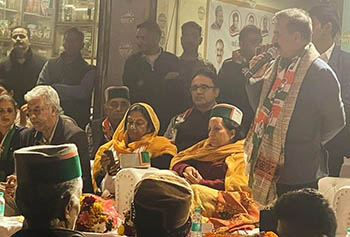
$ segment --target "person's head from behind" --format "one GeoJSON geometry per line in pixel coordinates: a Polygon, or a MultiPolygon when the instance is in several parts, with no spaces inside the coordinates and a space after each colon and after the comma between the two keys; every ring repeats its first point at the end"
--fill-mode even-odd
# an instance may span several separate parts
{"type": "Polygon", "coordinates": [[[216,53],[216,60],[218,64],[221,64],[223,60],[224,52],[224,43],[222,39],[219,39],[217,40],[215,45],[217,46],[215,47],[216,53]]]}
{"type": "Polygon", "coordinates": [[[208,140],[209,144],[213,147],[220,147],[235,142],[241,138],[240,133],[241,122],[243,117],[243,114],[240,109],[232,105],[228,104],[218,104],[213,107],[211,111],[208,129],[208,140]]]}
{"type": "Polygon", "coordinates": [[[26,147],[15,151],[14,155],[17,179],[16,203],[20,212],[25,218],[29,228],[34,229],[47,229],[56,228],[73,229],[80,210],[80,197],[82,193],[82,188],[81,169],[77,147],[73,144],[65,144],[63,145],[50,145],[26,147]]]}
{"type": "Polygon", "coordinates": [[[130,105],[129,89],[125,86],[111,86],[105,89],[105,101],[104,108],[106,116],[111,123],[111,124],[115,126],[121,121],[130,105]]]}
{"type": "Polygon", "coordinates": [[[135,218],[134,222],[136,227],[137,236],[142,237],[149,237],[153,236],[162,237],[185,237],[188,235],[191,225],[190,216],[190,208],[193,197],[193,193],[189,184],[182,178],[178,176],[170,174],[155,174],[145,178],[138,183],[135,188],[133,204],[133,210],[135,218]]]}
{"type": "MultiPolygon", "coordinates": [[[[2,94],[4,95],[0,95],[0,129],[1,127],[3,131],[6,131],[11,128],[15,121],[17,113],[17,106],[16,102],[11,96],[7,94],[2,94]]],[[[2,134],[3,136],[6,134],[2,134]]]]}
{"type": "MultiPolygon", "coordinates": [[[[321,48],[325,40],[328,41],[328,40],[332,42],[336,36],[340,29],[340,24],[338,10],[329,4],[324,4],[320,5],[314,7],[310,9],[309,13],[312,20],[312,27],[313,31],[312,36],[312,41],[315,45],[317,49],[321,48]]],[[[322,53],[324,52],[319,52],[322,53]]]]}
{"type": "Polygon", "coordinates": [[[184,51],[194,52],[197,53],[199,45],[202,43],[202,35],[201,37],[202,30],[201,26],[196,23],[197,22],[190,21],[185,23],[184,23],[181,28],[182,32],[181,39],[181,44],[183,48],[184,51]]]}
{"type": "Polygon", "coordinates": [[[293,8],[282,10],[276,13],[273,19],[275,24],[273,37],[272,42],[278,44],[279,55],[283,58],[292,58],[300,54],[307,44],[311,42],[312,30],[312,22],[307,12],[301,9],[293,8]]]}
{"type": "Polygon", "coordinates": [[[222,25],[224,20],[223,11],[223,9],[221,5],[218,5],[215,10],[215,22],[219,27],[220,29],[222,25]]]}
{"type": "Polygon", "coordinates": [[[83,49],[84,45],[84,35],[81,31],[74,27],[69,29],[64,33],[63,44],[65,54],[71,57],[77,57],[81,55],[81,50],[83,49]]]}
{"type": "Polygon", "coordinates": [[[260,46],[262,42],[262,37],[261,30],[257,27],[254,25],[247,25],[240,31],[239,38],[240,52],[242,56],[248,60],[250,60],[255,54],[256,48],[260,46]]]}
{"type": "Polygon", "coordinates": [[[29,40],[31,35],[30,31],[27,27],[21,26],[16,26],[11,29],[11,39],[13,46],[13,47],[16,52],[20,51],[22,52],[26,52],[28,49],[30,45],[30,44],[29,40]]]}
{"type": "Polygon", "coordinates": [[[337,226],[335,215],[328,202],[317,190],[311,189],[300,189],[302,190],[292,191],[281,196],[274,205],[273,210],[275,212],[278,222],[277,230],[280,237],[335,237],[335,234],[337,226]]]}
{"type": "Polygon", "coordinates": [[[136,37],[136,42],[138,47],[140,51],[141,52],[147,55],[154,54],[159,50],[159,45],[161,34],[161,30],[159,26],[156,22],[148,20],[138,25],[137,24],[136,37]]]}
{"type": "Polygon", "coordinates": [[[28,102],[28,111],[27,113],[35,129],[40,132],[50,131],[55,125],[59,114],[61,110],[59,97],[56,91],[50,86],[43,85],[35,87],[24,95],[24,99],[28,102]]]}
{"type": "MultiPolygon", "coordinates": [[[[126,131],[128,139],[128,143],[129,142],[139,141],[144,135],[152,133],[156,131],[154,124],[149,113],[145,107],[140,103],[134,103],[136,104],[131,105],[127,113],[125,118],[126,118],[124,126],[124,130],[126,131]]],[[[157,118],[153,118],[157,120],[159,119],[157,118]]],[[[153,109],[151,108],[149,107],[149,109],[153,109]]]]}
{"type": "Polygon", "coordinates": [[[201,110],[205,109],[209,110],[216,103],[216,99],[218,96],[220,91],[217,85],[217,76],[214,67],[206,67],[201,69],[196,72],[192,78],[190,90],[193,104],[197,109],[201,110]]]}

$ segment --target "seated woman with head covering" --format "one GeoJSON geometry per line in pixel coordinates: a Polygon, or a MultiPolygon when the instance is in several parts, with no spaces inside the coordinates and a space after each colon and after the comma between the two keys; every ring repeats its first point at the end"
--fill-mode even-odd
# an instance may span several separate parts
{"type": "Polygon", "coordinates": [[[194,192],[194,199],[193,208],[201,208],[203,216],[209,218],[218,232],[225,231],[232,231],[244,228],[254,228],[254,224],[258,222],[258,215],[259,211],[257,205],[253,202],[248,185],[248,177],[245,173],[244,151],[243,148],[244,141],[240,139],[240,127],[243,115],[241,111],[236,107],[228,104],[219,104],[214,106],[211,112],[208,129],[209,131],[208,139],[203,140],[174,157],[171,163],[171,169],[175,171],[190,183],[194,192]]]}
{"type": "Polygon", "coordinates": [[[14,124],[17,115],[16,102],[10,95],[4,94],[0,96],[0,140],[1,144],[0,153],[0,182],[5,182],[7,177],[8,176],[14,173],[14,165],[13,154],[14,150],[19,147],[19,133],[22,129],[14,124]]]}
{"type": "Polygon", "coordinates": [[[169,140],[164,137],[157,136],[160,126],[157,116],[150,105],[143,103],[134,103],[128,110],[122,121],[119,124],[113,136],[113,139],[109,142],[100,147],[96,154],[92,168],[93,174],[93,183],[95,193],[101,185],[101,191],[107,189],[110,193],[114,193],[114,185],[113,178],[120,169],[119,157],[121,154],[136,153],[147,151],[151,159],[151,166],[161,169],[168,169],[172,158],[177,152],[176,146],[170,143],[169,140]]]}

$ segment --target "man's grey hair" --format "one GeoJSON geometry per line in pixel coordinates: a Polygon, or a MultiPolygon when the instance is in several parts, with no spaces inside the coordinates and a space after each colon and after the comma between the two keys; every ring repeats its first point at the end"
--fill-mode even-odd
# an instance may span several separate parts
{"type": "Polygon", "coordinates": [[[282,10],[276,13],[273,19],[275,22],[280,20],[281,19],[287,19],[287,29],[289,33],[299,32],[303,38],[307,41],[307,43],[311,42],[312,32],[312,21],[308,13],[305,11],[301,9],[295,8],[292,8],[288,9],[282,10]]]}
{"type": "Polygon", "coordinates": [[[83,183],[81,177],[68,181],[56,184],[24,184],[18,185],[16,192],[16,201],[18,208],[23,216],[25,217],[29,225],[55,227],[60,221],[65,220],[64,214],[66,206],[73,197],[79,202],[82,191],[83,183]]]}
{"type": "Polygon", "coordinates": [[[24,99],[28,102],[34,99],[37,99],[42,98],[45,104],[49,106],[53,106],[56,110],[57,114],[61,114],[62,109],[60,105],[60,100],[58,94],[55,89],[54,90],[51,86],[45,85],[40,85],[35,87],[24,95],[24,99]]]}

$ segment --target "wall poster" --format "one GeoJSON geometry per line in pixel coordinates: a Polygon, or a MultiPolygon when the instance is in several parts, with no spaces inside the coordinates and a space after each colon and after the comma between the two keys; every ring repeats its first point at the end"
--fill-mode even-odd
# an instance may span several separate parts
{"type": "Polygon", "coordinates": [[[238,6],[234,4],[216,0],[212,0],[209,2],[208,17],[208,26],[207,24],[208,34],[206,57],[209,62],[213,63],[218,72],[224,60],[231,57],[233,51],[239,48],[239,43],[238,38],[240,30],[246,25],[253,24],[260,28],[262,31],[264,44],[271,43],[273,30],[272,18],[274,14],[272,12],[249,8],[238,6]]]}

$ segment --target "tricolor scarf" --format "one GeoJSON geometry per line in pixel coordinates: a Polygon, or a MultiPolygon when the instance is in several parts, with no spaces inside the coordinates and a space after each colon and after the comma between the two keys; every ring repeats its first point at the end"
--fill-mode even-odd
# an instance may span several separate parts
{"type": "Polygon", "coordinates": [[[110,122],[108,118],[104,119],[102,123],[102,127],[105,139],[107,140],[105,141],[110,141],[112,138],[114,132],[110,122]]]}
{"type": "Polygon", "coordinates": [[[257,112],[253,123],[248,134],[245,146],[245,151],[248,163],[249,181],[249,185],[253,191],[254,200],[263,206],[269,205],[276,197],[276,182],[278,178],[277,171],[284,163],[284,148],[286,136],[289,124],[296,102],[298,94],[304,78],[311,64],[319,55],[312,43],[305,47],[305,50],[301,56],[294,58],[288,68],[283,69],[279,66],[280,58],[277,59],[264,76],[264,83],[257,112]]]}

